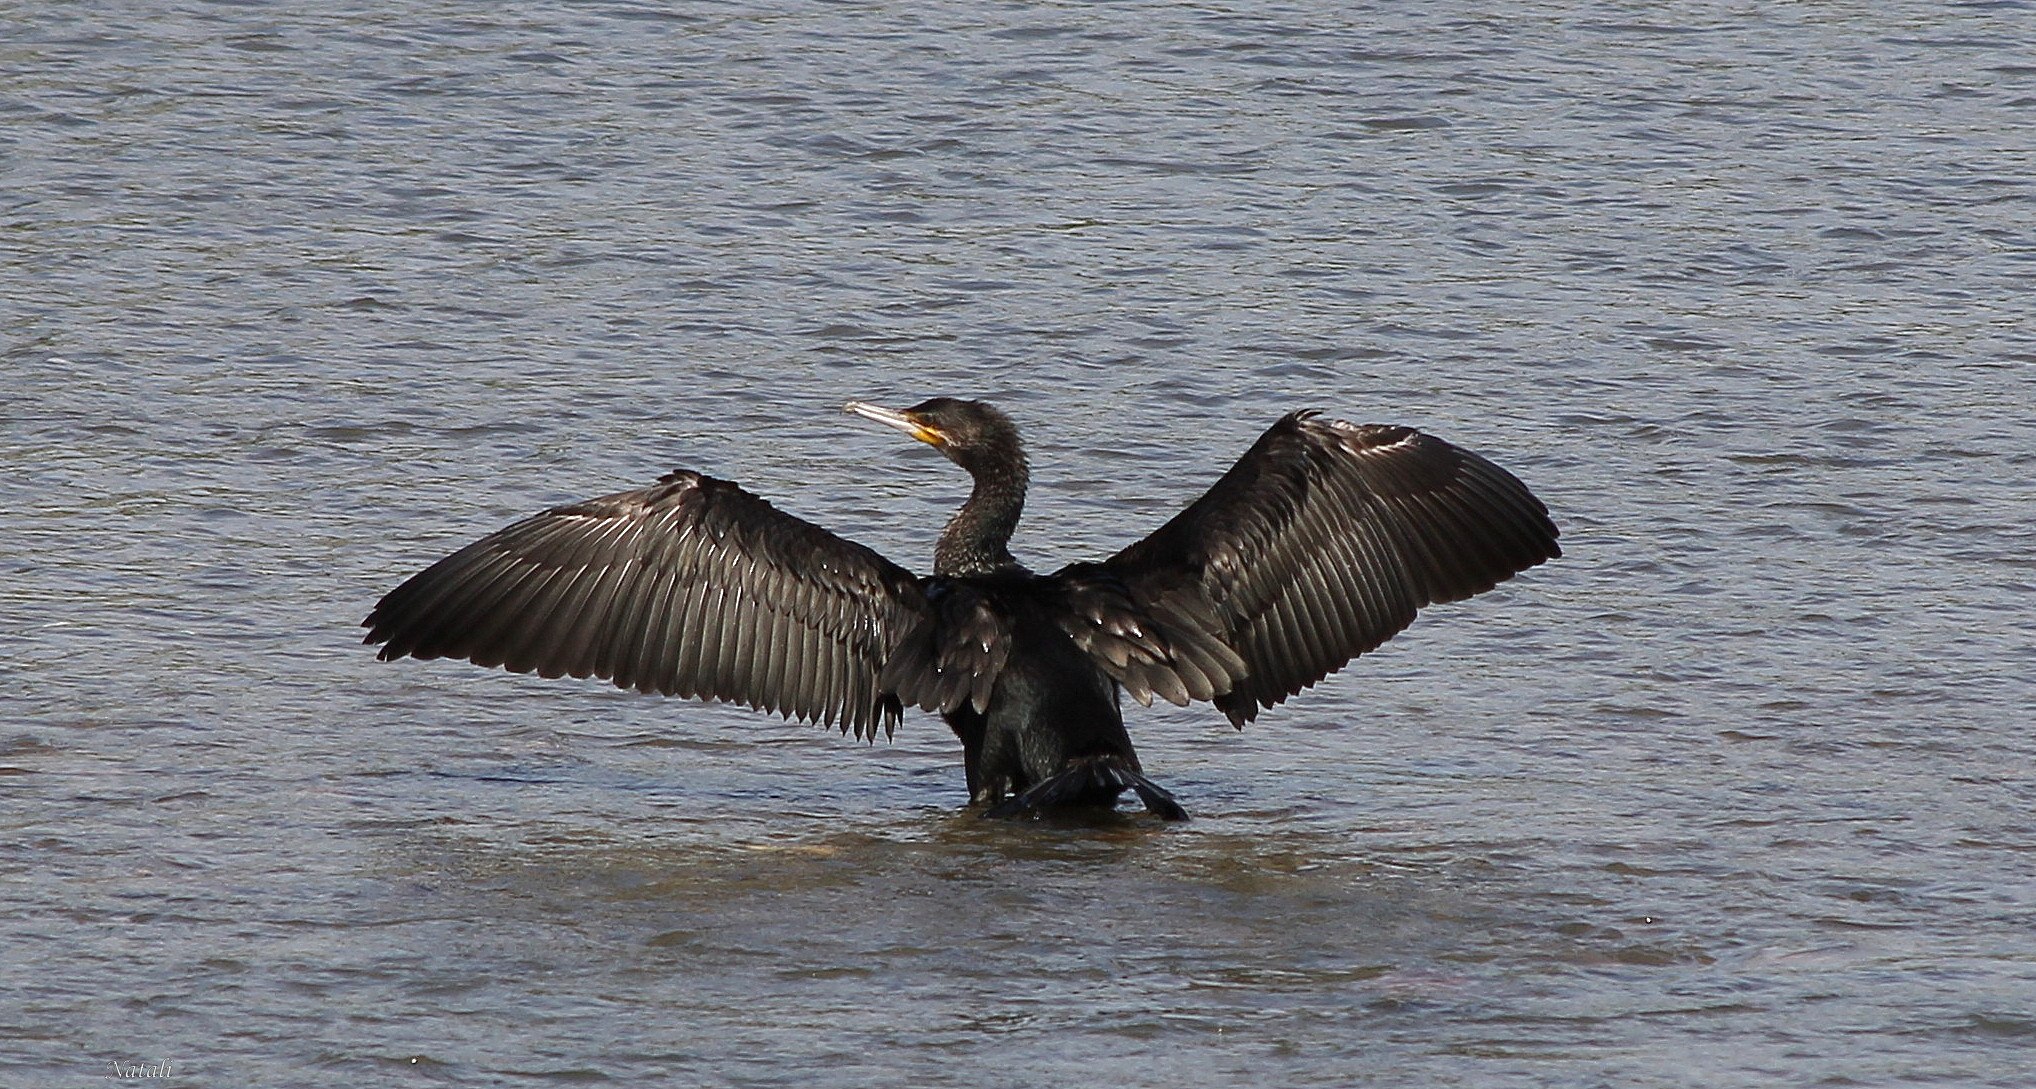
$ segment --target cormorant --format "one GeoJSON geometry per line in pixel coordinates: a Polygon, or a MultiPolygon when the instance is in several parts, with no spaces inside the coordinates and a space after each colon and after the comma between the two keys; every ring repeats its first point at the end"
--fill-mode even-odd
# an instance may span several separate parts
{"type": "Polygon", "coordinates": [[[625,689],[723,701],[839,726],[865,740],[893,729],[907,704],[941,714],[961,740],[970,799],[994,817],[1066,806],[1112,805],[1127,788],[1163,819],[1187,816],[1171,795],[1145,778],[1120,716],[1120,693],[1141,702],[1211,700],[1238,728],[1406,628],[1421,606],[1465,598],[1561,553],[1546,507],[1515,477],[1486,459],[1407,426],[1355,425],[1305,410],[1282,417],[1205,494],[1152,534],[1101,562],[1076,563],[1044,577],[1025,569],[1008,550],[1029,478],[1016,426],[985,402],[938,397],[901,411],[853,401],[845,409],[934,446],[973,477],[973,492],[938,537],[931,576],[918,577],[869,549],[779,510],[736,484],[680,469],[645,487],[550,509],[461,548],[390,591],[363,622],[382,659],[450,657],[545,676],[602,677],[625,689]]]}

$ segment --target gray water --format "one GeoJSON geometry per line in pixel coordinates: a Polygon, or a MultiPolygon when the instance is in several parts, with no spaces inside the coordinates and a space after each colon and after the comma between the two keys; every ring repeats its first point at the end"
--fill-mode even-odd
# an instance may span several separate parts
{"type": "Polygon", "coordinates": [[[74,3],[0,6],[0,1085],[348,1085],[2027,1086],[2036,1022],[2036,495],[2036,12],[2027,4],[1543,5],[261,4],[74,3]],[[377,663],[355,626],[380,593],[433,558],[534,508],[643,483],[675,465],[716,473],[918,569],[965,481],[931,452],[838,413],[851,396],[904,404],[938,392],[996,398],[1028,430],[1038,484],[1016,547],[1037,568],[1114,552],[1188,502],[1278,415],[1297,406],[1430,429],[1514,468],[1556,511],[1568,555],[1474,602],[1436,609],[1387,647],[1237,734],[1208,706],[1132,716],[1146,768],[1197,815],[1187,826],[995,824],[967,816],[956,743],[925,715],[874,747],[752,713],[436,663],[377,663]]]}

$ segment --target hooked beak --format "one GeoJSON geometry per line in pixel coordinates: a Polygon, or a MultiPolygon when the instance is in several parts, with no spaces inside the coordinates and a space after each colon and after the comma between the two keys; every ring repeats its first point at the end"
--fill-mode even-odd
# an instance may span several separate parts
{"type": "Polygon", "coordinates": [[[946,445],[946,436],[941,432],[923,423],[910,413],[860,401],[849,401],[844,406],[844,411],[885,425],[902,432],[919,441],[938,447],[946,445]]]}

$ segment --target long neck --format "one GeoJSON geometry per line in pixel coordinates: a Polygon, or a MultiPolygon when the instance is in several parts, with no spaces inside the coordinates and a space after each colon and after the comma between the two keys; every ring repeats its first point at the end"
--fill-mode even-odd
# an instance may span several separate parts
{"type": "Polygon", "coordinates": [[[970,469],[975,482],[971,495],[943,530],[934,551],[934,574],[944,576],[980,575],[1024,570],[1007,549],[1021,513],[1029,477],[1023,454],[1018,452],[1013,458],[970,469]]]}

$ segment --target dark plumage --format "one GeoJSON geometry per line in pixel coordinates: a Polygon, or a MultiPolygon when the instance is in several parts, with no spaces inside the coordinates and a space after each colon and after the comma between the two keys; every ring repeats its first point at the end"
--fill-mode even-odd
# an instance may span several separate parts
{"type": "Polygon", "coordinates": [[[732,483],[680,470],[650,486],[545,511],[453,553],[388,593],[364,622],[383,659],[453,657],[543,676],[601,677],[641,691],[725,701],[833,725],[864,739],[893,729],[906,704],[942,714],[962,742],[970,797],[992,816],[1113,801],[1126,789],[1169,820],[1186,816],[1170,795],[1145,779],[1119,713],[1120,691],[1141,702],[1212,700],[1238,728],[1406,628],[1422,605],[1466,598],[1559,554],[1556,529],[1542,504],[1513,476],[1485,459],[1405,426],[1355,425],[1299,411],[1276,422],[1208,492],[1152,534],[1106,560],[1035,576],[1008,553],[1029,477],[1017,430],[1007,416],[983,402],[936,398],[901,411],[851,401],[847,409],[933,445],[972,475],[974,491],[938,538],[932,576],[917,577],[869,549],[778,510],[732,483]]]}

